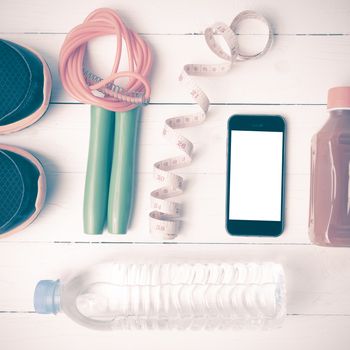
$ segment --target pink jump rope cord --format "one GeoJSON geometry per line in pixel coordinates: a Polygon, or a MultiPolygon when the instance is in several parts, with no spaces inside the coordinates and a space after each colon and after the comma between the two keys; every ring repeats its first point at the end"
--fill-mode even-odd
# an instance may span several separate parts
{"type": "Polygon", "coordinates": [[[102,233],[107,219],[109,233],[127,233],[133,205],[133,192],[136,158],[137,134],[140,110],[135,108],[149,100],[151,91],[149,82],[147,78],[151,68],[152,60],[151,50],[144,40],[136,33],[127,28],[114,10],[102,8],[92,12],[83,23],[72,29],[66,37],[60,52],[59,65],[59,72],[63,86],[67,92],[77,100],[98,107],[91,109],[91,127],[89,151],[84,196],[84,233],[97,234],[102,233]],[[103,35],[115,35],[116,41],[116,53],[112,70],[109,77],[102,79],[87,71],[83,64],[88,41],[103,35]],[[120,64],[123,46],[126,48],[128,60],[128,71],[118,71],[120,64]],[[126,87],[122,88],[115,82],[121,78],[128,78],[126,87]],[[112,137],[112,128],[116,132],[112,137]],[[102,98],[98,93],[103,93],[102,98]]]}
{"type": "Polygon", "coordinates": [[[152,65],[152,55],[149,47],[138,34],[127,28],[115,11],[103,8],[96,10],[89,15],[83,23],[73,28],[67,36],[61,49],[59,60],[59,72],[63,86],[70,95],[81,102],[99,106],[105,109],[118,112],[124,112],[132,109],[145,101],[149,100],[151,91],[150,84],[146,77],[149,73],[152,65]],[[104,35],[115,35],[117,40],[117,48],[113,68],[110,76],[93,85],[89,85],[86,80],[83,70],[84,57],[88,41],[92,39],[104,35]],[[113,97],[109,96],[99,97],[93,94],[94,90],[103,90],[107,84],[114,83],[116,79],[129,77],[129,82],[123,91],[143,94],[143,97],[131,97],[121,93],[114,93],[113,97]],[[129,71],[118,72],[122,51],[122,41],[124,41],[127,47],[129,71]]]}

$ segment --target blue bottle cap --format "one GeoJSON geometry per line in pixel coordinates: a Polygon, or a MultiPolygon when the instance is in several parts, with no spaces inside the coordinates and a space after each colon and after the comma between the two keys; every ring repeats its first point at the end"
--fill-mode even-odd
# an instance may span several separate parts
{"type": "Polygon", "coordinates": [[[60,283],[59,280],[55,281],[51,280],[42,280],[38,282],[38,283],[35,289],[34,296],[34,308],[36,313],[43,314],[56,314],[60,309],[60,302],[59,287],[60,283]]]}

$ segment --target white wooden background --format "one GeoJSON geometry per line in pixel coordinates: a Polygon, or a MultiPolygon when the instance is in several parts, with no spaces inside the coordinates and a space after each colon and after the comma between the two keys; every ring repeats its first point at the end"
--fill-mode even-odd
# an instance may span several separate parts
{"type": "MultiPolygon", "coordinates": [[[[20,146],[33,152],[43,163],[47,174],[49,188],[46,206],[37,220],[25,231],[0,241],[0,350],[27,349],[165,349],[233,349],[350,349],[350,250],[345,248],[322,248],[311,245],[307,236],[310,138],[326,120],[326,95],[328,87],[350,84],[350,0],[215,0],[147,0],[122,1],[118,0],[59,0],[0,0],[0,36],[33,47],[45,56],[53,74],[54,81],[52,101],[49,111],[37,124],[16,134],[0,137],[0,142],[20,146]],[[44,316],[33,314],[32,295],[36,282],[40,279],[60,277],[70,275],[81,268],[110,259],[156,261],[278,261],[285,266],[288,286],[288,316],[282,328],[268,332],[235,331],[221,332],[169,332],[149,331],[104,333],[88,330],[76,325],[65,316],[44,316]],[[143,35],[154,48],[155,62],[152,77],[152,104],[144,109],[141,128],[136,205],[132,227],[127,236],[87,236],[82,233],[82,203],[89,128],[89,107],[77,103],[63,91],[57,76],[57,62],[59,49],[68,30],[82,21],[89,12],[98,7],[110,7],[118,10],[128,24],[143,35]],[[151,174],[153,162],[175,152],[161,137],[162,124],[167,116],[192,110],[191,100],[178,84],[176,79],[183,64],[190,62],[216,62],[216,58],[210,54],[201,35],[206,26],[218,21],[229,23],[238,12],[245,9],[259,10],[268,17],[275,29],[275,42],[271,51],[262,59],[237,65],[227,76],[215,78],[197,78],[213,103],[207,123],[184,133],[195,141],[196,156],[193,164],[182,171],[188,181],[188,188],[183,198],[186,210],[183,230],[175,242],[163,245],[148,234],[149,193],[154,187],[151,174]],[[281,113],[288,122],[286,228],[280,238],[237,238],[228,236],[224,230],[225,158],[226,120],[232,113],[281,113]]],[[[113,45],[108,40],[95,43],[94,62],[100,68],[113,57],[113,45]]],[[[241,39],[247,44],[260,39],[260,33],[247,29],[241,39]]]]}

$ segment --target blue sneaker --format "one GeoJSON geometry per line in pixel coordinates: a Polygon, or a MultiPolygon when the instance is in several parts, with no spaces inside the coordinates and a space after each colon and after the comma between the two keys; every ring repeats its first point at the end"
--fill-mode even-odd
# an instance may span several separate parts
{"type": "Polygon", "coordinates": [[[37,216],[43,207],[46,191],[46,177],[42,166],[38,160],[29,153],[21,149],[12,146],[0,145],[0,237],[22,230],[30,224],[37,216]]]}
{"type": "Polygon", "coordinates": [[[49,69],[44,59],[32,49],[18,45],[12,42],[0,39],[0,134],[4,134],[18,131],[29,126],[42,117],[48,107],[51,93],[52,81],[49,69]]]}

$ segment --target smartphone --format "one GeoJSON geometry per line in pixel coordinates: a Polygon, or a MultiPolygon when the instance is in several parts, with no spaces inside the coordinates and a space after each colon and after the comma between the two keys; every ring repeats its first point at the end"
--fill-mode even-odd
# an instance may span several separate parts
{"type": "Polygon", "coordinates": [[[228,122],[227,183],[226,212],[226,228],[229,234],[233,235],[256,236],[277,236],[282,233],[284,225],[284,198],[285,176],[285,123],[283,117],[276,115],[233,115],[228,122]]]}

